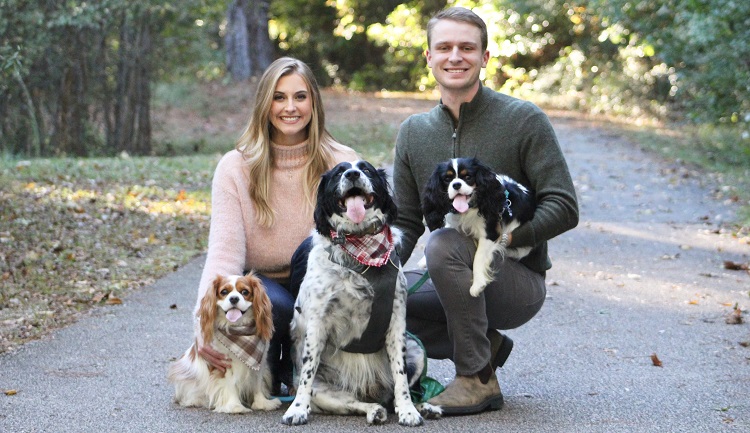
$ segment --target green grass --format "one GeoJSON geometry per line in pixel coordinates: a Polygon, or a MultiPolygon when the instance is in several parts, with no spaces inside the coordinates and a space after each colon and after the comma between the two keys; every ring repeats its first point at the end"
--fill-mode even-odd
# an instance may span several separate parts
{"type": "Polygon", "coordinates": [[[8,157],[0,158],[0,218],[3,222],[0,230],[0,354],[28,340],[34,339],[75,320],[78,314],[104,302],[115,303],[127,293],[171,272],[206,249],[210,210],[210,181],[216,162],[215,154],[169,158],[150,157],[138,158],[53,159],[20,160],[8,157]]]}

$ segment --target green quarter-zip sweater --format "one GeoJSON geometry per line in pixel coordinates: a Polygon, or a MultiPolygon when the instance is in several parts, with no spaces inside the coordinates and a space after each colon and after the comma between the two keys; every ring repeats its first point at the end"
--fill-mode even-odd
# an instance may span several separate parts
{"type": "Polygon", "coordinates": [[[447,107],[441,103],[428,112],[410,116],[401,124],[396,143],[394,167],[394,187],[399,216],[395,224],[404,232],[400,253],[403,264],[408,260],[418,239],[425,231],[421,209],[421,194],[437,164],[452,158],[465,157],[476,157],[495,171],[509,176],[533,191],[537,201],[537,208],[533,219],[512,232],[512,247],[532,246],[534,250],[520,261],[529,268],[543,275],[552,266],[546,249],[548,240],[576,226],[579,218],[577,199],[569,170],[553,128],[547,116],[533,104],[481,86],[472,101],[461,105],[458,119],[454,120],[447,107]]]}

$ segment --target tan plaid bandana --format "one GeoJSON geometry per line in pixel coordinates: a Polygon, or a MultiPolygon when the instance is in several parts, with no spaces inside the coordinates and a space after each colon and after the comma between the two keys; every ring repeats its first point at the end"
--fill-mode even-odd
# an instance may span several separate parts
{"type": "MultiPolygon", "coordinates": [[[[386,224],[380,232],[372,235],[345,235],[346,240],[340,247],[361,264],[368,266],[380,267],[387,263],[394,247],[391,230],[386,224]]],[[[337,236],[337,233],[332,231],[331,234],[332,238],[337,236]]]]}
{"type": "Polygon", "coordinates": [[[216,339],[225,347],[251,369],[259,371],[266,348],[266,342],[260,339],[256,334],[256,329],[254,325],[246,326],[233,326],[226,329],[218,329],[216,335],[216,339]]]}

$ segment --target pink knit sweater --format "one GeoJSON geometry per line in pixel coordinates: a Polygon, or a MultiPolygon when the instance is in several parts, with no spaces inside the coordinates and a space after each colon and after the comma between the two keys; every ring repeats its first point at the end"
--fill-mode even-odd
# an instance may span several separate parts
{"type": "MultiPolygon", "coordinates": [[[[307,142],[293,146],[271,145],[274,158],[270,195],[270,206],[276,210],[274,226],[267,228],[260,227],[256,222],[254,205],[248,193],[250,186],[246,164],[240,152],[235,150],[226,153],[218,163],[212,183],[212,210],[207,257],[198,289],[196,311],[211,282],[217,274],[236,275],[252,269],[268,277],[284,281],[289,278],[291,257],[298,246],[310,234],[313,227],[312,208],[302,189],[303,171],[307,156],[307,142]]],[[[335,162],[356,160],[358,155],[347,146],[344,150],[335,153],[335,162]]]]}

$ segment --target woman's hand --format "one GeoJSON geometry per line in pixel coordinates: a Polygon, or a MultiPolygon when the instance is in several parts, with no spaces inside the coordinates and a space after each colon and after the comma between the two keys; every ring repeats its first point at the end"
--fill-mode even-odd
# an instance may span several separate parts
{"type": "Polygon", "coordinates": [[[231,367],[231,360],[223,354],[213,348],[209,345],[199,344],[201,343],[196,342],[198,345],[198,355],[202,357],[210,366],[216,369],[222,373],[223,376],[227,369],[231,367]]]}

